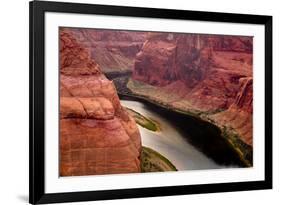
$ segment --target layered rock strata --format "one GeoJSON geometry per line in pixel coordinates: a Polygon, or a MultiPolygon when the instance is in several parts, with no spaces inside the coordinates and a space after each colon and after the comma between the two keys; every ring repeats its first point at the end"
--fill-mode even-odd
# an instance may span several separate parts
{"type": "Polygon", "coordinates": [[[60,166],[60,176],[70,176],[85,175],[106,174],[127,173],[140,172],[141,138],[137,126],[135,122],[121,105],[113,83],[106,78],[101,72],[99,65],[91,59],[90,53],[78,43],[72,33],[62,29],[60,31],[60,166]]]}
{"type": "Polygon", "coordinates": [[[96,29],[74,28],[61,28],[70,33],[78,39],[80,44],[82,45],[90,51],[90,56],[98,65],[99,63],[100,68],[103,73],[114,72],[121,72],[119,71],[127,72],[132,70],[134,63],[135,56],[140,50],[145,39],[146,34],[144,32],[122,31],[107,30],[103,29],[102,30],[96,29]]]}
{"type": "Polygon", "coordinates": [[[142,48],[136,56],[135,64],[132,77],[132,81],[128,83],[128,87],[137,95],[144,97],[179,111],[195,114],[209,120],[222,128],[226,128],[234,131],[245,144],[252,145],[252,103],[253,99],[252,60],[252,37],[206,35],[188,34],[150,33],[142,48]]]}

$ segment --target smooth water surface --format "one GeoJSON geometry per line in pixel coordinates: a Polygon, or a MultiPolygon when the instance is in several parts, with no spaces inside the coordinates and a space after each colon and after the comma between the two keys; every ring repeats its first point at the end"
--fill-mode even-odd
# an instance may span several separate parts
{"type": "Polygon", "coordinates": [[[135,101],[127,100],[121,100],[121,104],[125,107],[132,109],[137,112],[144,116],[149,118],[157,122],[160,126],[161,131],[154,132],[142,127],[139,124],[138,126],[141,133],[142,145],[149,147],[155,150],[164,156],[172,162],[178,170],[188,170],[207,169],[224,168],[225,166],[217,165],[213,160],[209,158],[189,143],[186,139],[188,137],[188,133],[184,133],[185,137],[183,134],[176,126],[176,122],[172,122],[164,118],[143,103],[135,101]]]}

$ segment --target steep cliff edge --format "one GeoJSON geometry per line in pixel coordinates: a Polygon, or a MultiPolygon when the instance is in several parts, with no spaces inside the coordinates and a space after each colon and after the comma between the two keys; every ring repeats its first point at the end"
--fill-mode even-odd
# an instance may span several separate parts
{"type": "Polygon", "coordinates": [[[200,117],[201,119],[206,120],[220,127],[225,136],[231,138],[229,142],[233,143],[233,137],[229,137],[228,135],[234,136],[243,152],[244,147],[252,146],[252,98],[253,94],[252,65],[252,37],[223,36],[190,34],[180,34],[152,33],[145,42],[141,50],[136,56],[135,65],[132,77],[129,81],[127,87],[136,95],[148,99],[171,109],[200,117]]]}
{"type": "Polygon", "coordinates": [[[252,145],[253,141],[252,132],[252,125],[253,121],[252,116],[253,110],[252,105],[253,107],[253,82],[252,78],[249,77],[247,78],[240,79],[239,86],[240,84],[240,89],[236,96],[235,100],[224,112],[220,112],[209,117],[224,126],[229,127],[230,127],[235,130],[241,139],[245,142],[250,145],[252,145]]]}
{"type": "Polygon", "coordinates": [[[60,31],[60,166],[60,176],[85,175],[104,174],[125,173],[140,172],[141,138],[137,126],[135,122],[121,105],[113,83],[106,78],[101,72],[99,65],[91,59],[89,52],[78,44],[72,32],[62,29],[60,31]]]}

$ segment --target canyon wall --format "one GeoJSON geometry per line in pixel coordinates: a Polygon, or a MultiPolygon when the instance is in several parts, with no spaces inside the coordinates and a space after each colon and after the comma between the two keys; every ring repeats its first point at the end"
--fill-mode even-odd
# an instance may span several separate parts
{"type": "Polygon", "coordinates": [[[185,83],[187,87],[193,87],[197,82],[202,80],[204,77],[208,68],[211,53],[209,48],[204,45],[206,40],[198,35],[190,34],[187,39],[186,34],[177,34],[155,33],[149,33],[149,34],[141,50],[136,57],[133,75],[134,79],[148,83],[152,85],[161,86],[167,85],[175,81],[179,80],[185,83]]]}
{"type": "Polygon", "coordinates": [[[139,82],[144,83],[143,86],[150,89],[142,89],[140,85],[136,86],[129,86],[133,93],[149,98],[163,104],[182,111],[187,112],[204,114],[209,119],[221,127],[226,127],[234,130],[245,143],[252,145],[252,95],[253,91],[252,84],[252,37],[187,34],[150,33],[145,41],[141,50],[136,56],[135,64],[132,76],[133,80],[139,82]]]}
{"type": "Polygon", "coordinates": [[[144,41],[145,41],[146,33],[142,32],[120,31],[109,30],[103,29],[101,30],[97,29],[75,28],[63,28],[67,31],[73,35],[79,42],[82,46],[90,51],[90,57],[98,64],[103,73],[112,72],[131,71],[134,65],[135,56],[140,50],[144,41]]]}
{"type": "Polygon", "coordinates": [[[251,55],[253,48],[252,37],[244,36],[228,36],[226,35],[222,36],[208,35],[208,41],[209,41],[211,45],[213,50],[218,51],[228,51],[237,52],[250,53],[251,55]]]}
{"type": "Polygon", "coordinates": [[[99,66],[95,61],[91,60],[90,52],[82,46],[83,43],[78,42],[74,34],[67,29],[60,28],[60,33],[60,166],[60,176],[86,175],[103,174],[127,173],[140,172],[141,138],[137,126],[135,122],[121,105],[113,83],[103,75],[99,66]]]}

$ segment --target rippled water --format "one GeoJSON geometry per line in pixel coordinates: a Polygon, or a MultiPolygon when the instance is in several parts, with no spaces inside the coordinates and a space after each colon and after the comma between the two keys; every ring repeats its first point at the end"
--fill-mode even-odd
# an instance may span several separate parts
{"type": "Polygon", "coordinates": [[[141,102],[125,100],[121,100],[121,104],[126,107],[130,108],[138,112],[143,115],[156,121],[160,124],[161,131],[155,132],[148,130],[138,125],[141,133],[142,142],[143,146],[149,147],[155,150],[164,156],[168,159],[175,165],[178,170],[190,170],[207,169],[222,168],[225,166],[218,165],[211,159],[198,150],[187,141],[188,133],[183,138],[182,134],[176,126],[171,122],[167,119],[165,119],[155,112],[150,108],[141,102]]]}

